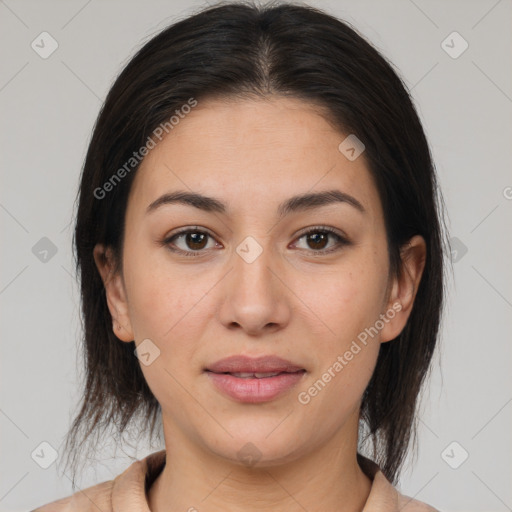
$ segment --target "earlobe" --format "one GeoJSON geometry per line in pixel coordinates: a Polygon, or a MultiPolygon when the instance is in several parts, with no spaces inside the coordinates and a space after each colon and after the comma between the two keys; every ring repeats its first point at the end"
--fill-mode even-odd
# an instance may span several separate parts
{"type": "Polygon", "coordinates": [[[107,303],[112,319],[112,326],[114,334],[122,341],[130,342],[134,340],[133,333],[129,316],[128,305],[125,289],[121,274],[115,271],[115,263],[113,254],[110,247],[105,248],[102,244],[97,244],[94,248],[93,253],[94,259],[104,285],[107,303]]]}
{"type": "Polygon", "coordinates": [[[399,276],[394,276],[387,303],[386,312],[383,313],[390,317],[381,332],[381,342],[386,342],[395,339],[402,331],[406,324],[412,310],[425,265],[426,259],[426,244],[424,239],[419,235],[415,235],[400,249],[401,265],[399,276]]]}

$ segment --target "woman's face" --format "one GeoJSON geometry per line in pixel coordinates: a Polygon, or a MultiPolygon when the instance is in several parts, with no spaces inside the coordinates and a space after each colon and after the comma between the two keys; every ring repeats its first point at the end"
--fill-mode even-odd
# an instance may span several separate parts
{"type": "MultiPolygon", "coordinates": [[[[418,259],[411,250],[411,280],[390,278],[383,210],[363,154],[353,160],[350,148],[338,147],[349,134],[340,134],[310,106],[298,100],[277,98],[270,100],[201,101],[144,159],[133,182],[127,208],[122,274],[106,282],[108,302],[114,321],[122,325],[114,331],[121,340],[138,344],[141,369],[162,410],[166,443],[179,441],[231,460],[252,460],[274,464],[303,456],[330,442],[339,447],[356,441],[360,399],[372,375],[381,343],[395,338],[404,327],[423,266],[420,243],[414,239],[411,247],[420,250],[418,259]],[[205,196],[188,201],[160,199],[177,192],[205,196]],[[246,356],[249,360],[226,365],[217,362],[231,356],[246,356]],[[251,361],[262,356],[287,360],[292,367],[276,361],[251,361]]],[[[105,279],[107,272],[96,259],[105,279]]]]}

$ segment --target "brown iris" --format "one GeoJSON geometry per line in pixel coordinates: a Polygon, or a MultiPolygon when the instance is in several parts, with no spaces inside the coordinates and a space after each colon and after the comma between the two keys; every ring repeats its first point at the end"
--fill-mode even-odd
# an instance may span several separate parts
{"type": "Polygon", "coordinates": [[[203,249],[207,240],[208,235],[204,233],[188,233],[185,235],[186,239],[185,240],[188,247],[189,247],[193,250],[198,250],[203,249]]]}
{"type": "Polygon", "coordinates": [[[328,233],[318,232],[319,233],[308,234],[307,237],[308,244],[309,244],[311,248],[318,249],[323,249],[325,246],[325,242],[329,241],[328,240],[328,233]],[[311,240],[313,243],[313,245],[310,244],[311,240]]]}

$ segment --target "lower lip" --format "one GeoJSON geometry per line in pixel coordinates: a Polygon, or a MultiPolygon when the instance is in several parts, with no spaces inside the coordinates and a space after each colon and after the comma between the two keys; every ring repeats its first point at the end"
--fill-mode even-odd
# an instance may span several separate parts
{"type": "Polygon", "coordinates": [[[305,372],[283,373],[272,377],[260,378],[242,378],[236,377],[230,374],[207,372],[207,374],[217,388],[230,397],[238,401],[248,403],[258,403],[270,401],[294,387],[302,379],[305,372]]]}

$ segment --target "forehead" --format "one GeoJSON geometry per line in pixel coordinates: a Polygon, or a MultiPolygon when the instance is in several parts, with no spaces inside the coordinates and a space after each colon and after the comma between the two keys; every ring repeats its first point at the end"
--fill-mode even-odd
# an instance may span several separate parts
{"type": "Polygon", "coordinates": [[[258,205],[269,205],[296,194],[336,188],[357,198],[372,215],[379,215],[380,202],[363,154],[352,162],[338,148],[347,136],[332,126],[322,115],[317,107],[297,99],[279,97],[259,100],[223,99],[200,101],[146,156],[139,167],[130,192],[129,209],[143,210],[161,194],[177,189],[187,189],[221,198],[234,209],[251,206],[256,210],[258,205]]]}

